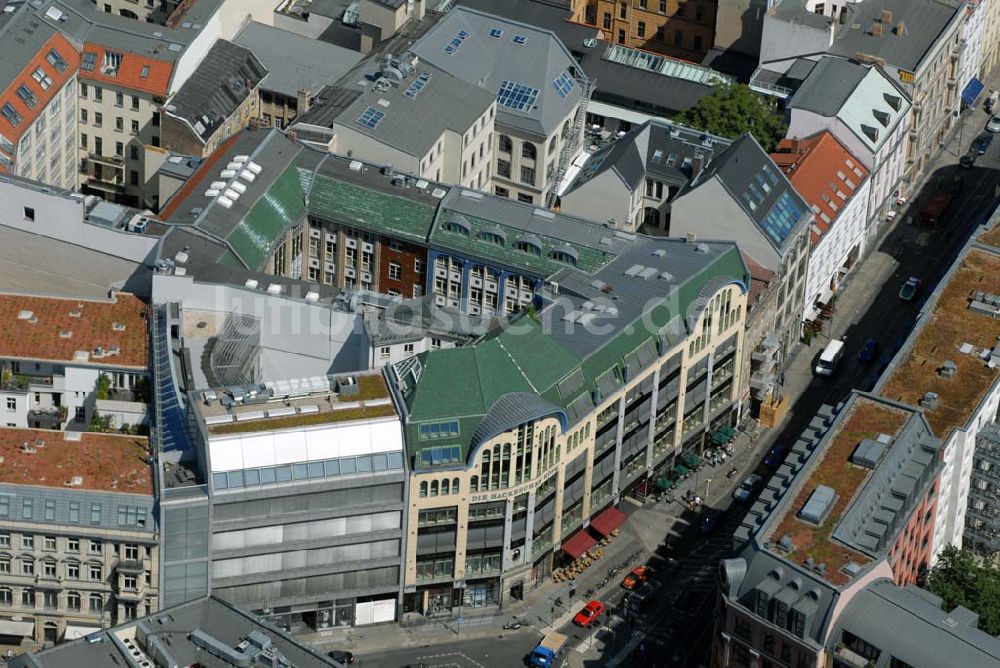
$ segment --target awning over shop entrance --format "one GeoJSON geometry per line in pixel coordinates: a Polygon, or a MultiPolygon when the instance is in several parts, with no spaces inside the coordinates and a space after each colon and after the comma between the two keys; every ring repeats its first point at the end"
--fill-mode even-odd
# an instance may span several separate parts
{"type": "Polygon", "coordinates": [[[963,91],[961,100],[963,105],[967,107],[973,105],[983,90],[985,85],[977,78],[972,78],[968,83],[963,91]]]}
{"type": "Polygon", "coordinates": [[[591,520],[590,527],[603,536],[609,536],[612,531],[622,525],[626,521],[626,516],[622,511],[613,506],[606,509],[600,513],[591,520]]]}
{"type": "Polygon", "coordinates": [[[28,621],[16,621],[4,619],[0,619],[0,635],[22,637],[29,636],[34,634],[34,622],[28,621]]]}
{"type": "Polygon", "coordinates": [[[576,559],[580,557],[592,547],[596,545],[596,540],[584,530],[580,530],[562,544],[561,549],[572,558],[576,559]]]}
{"type": "Polygon", "coordinates": [[[81,638],[101,630],[99,627],[85,626],[67,624],[65,632],[65,640],[69,640],[81,638]]]}

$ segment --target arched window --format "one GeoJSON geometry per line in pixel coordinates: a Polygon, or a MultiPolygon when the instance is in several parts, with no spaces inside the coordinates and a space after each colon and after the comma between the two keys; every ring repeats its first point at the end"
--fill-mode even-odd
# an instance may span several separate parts
{"type": "Polygon", "coordinates": [[[12,592],[11,588],[7,587],[0,587],[0,606],[9,607],[13,606],[12,592]]]}
{"type": "Polygon", "coordinates": [[[488,450],[484,450],[483,453],[482,460],[483,464],[489,464],[491,460],[491,452],[488,450]]]}
{"type": "Polygon", "coordinates": [[[510,137],[501,133],[498,137],[498,148],[499,152],[504,153],[511,153],[512,149],[512,141],[510,137]]]}
{"type": "Polygon", "coordinates": [[[80,611],[82,602],[81,598],[80,593],[71,591],[67,593],[67,599],[66,597],[67,605],[68,609],[72,611],[80,611]]]}
{"type": "Polygon", "coordinates": [[[548,154],[550,155],[554,152],[557,145],[557,139],[554,135],[549,143],[548,148],[548,154]]]}
{"type": "Polygon", "coordinates": [[[514,246],[515,250],[528,254],[536,256],[541,256],[541,248],[531,241],[522,239],[515,242],[514,246]]]}
{"type": "Polygon", "coordinates": [[[450,479],[444,479],[441,483],[441,495],[450,495],[450,479]]]}
{"type": "Polygon", "coordinates": [[[500,457],[500,445],[498,444],[493,447],[493,457],[494,461],[499,461],[500,457]]]}
{"type": "Polygon", "coordinates": [[[101,594],[95,593],[89,594],[89,612],[94,613],[99,613],[103,611],[103,599],[101,594]]]}
{"type": "Polygon", "coordinates": [[[479,476],[473,475],[470,480],[470,492],[478,492],[479,488],[479,476]]]}
{"type": "Polygon", "coordinates": [[[437,497],[439,493],[439,482],[435,480],[430,482],[430,497],[437,497]]]}
{"type": "Polygon", "coordinates": [[[460,494],[460,478],[456,477],[452,479],[452,494],[460,494]]]}
{"type": "Polygon", "coordinates": [[[564,141],[568,138],[570,130],[570,122],[568,119],[564,124],[564,125],[561,131],[561,137],[564,141]]]}
{"type": "Polygon", "coordinates": [[[421,481],[419,488],[419,495],[422,499],[427,496],[428,489],[428,485],[427,481],[421,481]]]}
{"type": "Polygon", "coordinates": [[[537,156],[537,148],[533,143],[525,141],[526,142],[522,142],[522,158],[528,159],[535,160],[537,156]]]}

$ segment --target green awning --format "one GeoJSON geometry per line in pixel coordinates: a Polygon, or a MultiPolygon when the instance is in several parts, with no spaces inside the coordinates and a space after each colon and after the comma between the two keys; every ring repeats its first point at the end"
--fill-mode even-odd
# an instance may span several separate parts
{"type": "Polygon", "coordinates": [[[732,426],[725,425],[716,430],[713,436],[713,441],[718,444],[723,444],[735,436],[735,430],[732,426]]]}
{"type": "Polygon", "coordinates": [[[679,476],[684,476],[689,474],[692,472],[687,467],[681,464],[677,464],[674,469],[675,474],[679,476]]]}
{"type": "Polygon", "coordinates": [[[657,488],[661,491],[665,491],[671,489],[675,487],[675,482],[665,477],[660,477],[656,482],[657,488]]]}
{"type": "Polygon", "coordinates": [[[691,453],[688,453],[681,456],[681,460],[682,464],[689,468],[694,468],[701,464],[701,458],[695,454],[691,453]]]}

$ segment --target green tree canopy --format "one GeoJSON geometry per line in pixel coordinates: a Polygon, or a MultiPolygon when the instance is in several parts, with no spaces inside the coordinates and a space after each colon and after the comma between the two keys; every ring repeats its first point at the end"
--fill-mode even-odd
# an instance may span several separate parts
{"type": "Polygon", "coordinates": [[[978,627],[993,636],[1000,634],[1000,570],[993,566],[977,564],[971,553],[949,546],[943,550],[930,574],[929,589],[943,599],[944,608],[949,611],[960,605],[972,610],[980,615],[978,627]]]}
{"type": "Polygon", "coordinates": [[[745,84],[719,84],[711,94],[703,98],[694,106],[676,117],[679,123],[725,137],[736,138],[748,132],[752,134],[765,151],[771,152],[779,140],[783,138],[786,130],[786,125],[783,117],[768,100],[755,92],[745,84]]]}

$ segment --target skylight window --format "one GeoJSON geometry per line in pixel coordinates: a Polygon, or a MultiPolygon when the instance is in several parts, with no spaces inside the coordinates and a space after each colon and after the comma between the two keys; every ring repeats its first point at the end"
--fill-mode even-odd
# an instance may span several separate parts
{"type": "Polygon", "coordinates": [[[522,84],[506,80],[501,82],[497,98],[498,103],[508,108],[520,111],[526,111],[531,109],[539,93],[538,89],[522,84]]]}
{"type": "Polygon", "coordinates": [[[141,79],[145,79],[148,78],[150,71],[150,67],[147,65],[143,65],[141,69],[140,76],[141,79]]]}
{"type": "Polygon", "coordinates": [[[9,123],[15,127],[19,126],[22,121],[22,117],[13,107],[10,103],[5,103],[1,109],[0,107],[0,113],[9,123]]]}
{"type": "Polygon", "coordinates": [[[444,48],[444,52],[449,55],[453,55],[464,42],[468,38],[469,34],[466,30],[462,30],[457,33],[457,35],[449,41],[444,48]]]}
{"type": "Polygon", "coordinates": [[[422,73],[411,83],[404,93],[404,96],[412,99],[416,97],[419,92],[426,86],[431,77],[431,73],[422,73]]]}
{"type": "Polygon", "coordinates": [[[358,120],[359,124],[370,129],[375,129],[384,117],[385,113],[382,111],[369,106],[358,120]]]}
{"type": "Polygon", "coordinates": [[[82,57],[80,69],[86,71],[93,71],[95,68],[97,55],[93,52],[85,52],[82,57]]]}
{"type": "Polygon", "coordinates": [[[33,72],[32,77],[39,85],[43,91],[47,90],[52,85],[53,81],[44,70],[43,68],[39,67],[33,72]]]}
{"type": "Polygon", "coordinates": [[[22,84],[18,88],[16,92],[17,96],[23,101],[28,108],[33,108],[38,104],[38,99],[32,91],[22,84]]]}
{"type": "Polygon", "coordinates": [[[513,43],[519,45],[523,45],[527,42],[527,37],[523,36],[524,35],[515,34],[512,39],[513,43]]]}
{"type": "Polygon", "coordinates": [[[490,37],[497,39],[501,38],[503,34],[503,30],[495,27],[490,29],[489,34],[490,37]]]}
{"type": "Polygon", "coordinates": [[[68,66],[67,62],[65,61],[57,50],[53,48],[48,53],[46,57],[47,62],[55,68],[60,73],[65,72],[68,66]]]}
{"type": "Polygon", "coordinates": [[[557,93],[561,98],[565,99],[573,89],[575,85],[575,81],[567,72],[563,72],[553,81],[553,85],[557,93]]]}

